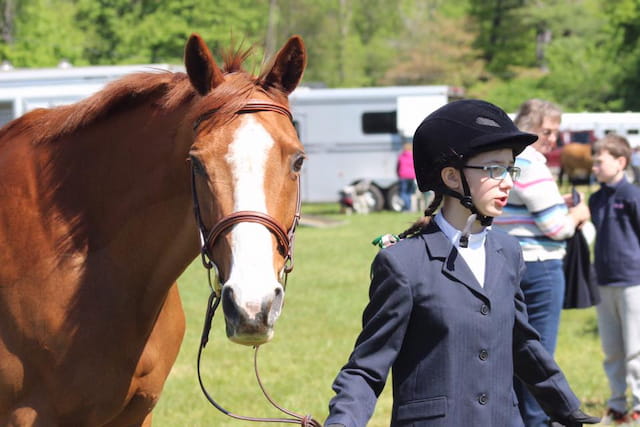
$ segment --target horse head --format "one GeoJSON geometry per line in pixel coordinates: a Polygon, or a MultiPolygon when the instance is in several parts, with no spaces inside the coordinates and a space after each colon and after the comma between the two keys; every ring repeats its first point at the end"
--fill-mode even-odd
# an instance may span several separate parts
{"type": "Polygon", "coordinates": [[[271,339],[275,322],[281,311],[284,299],[284,279],[291,266],[291,250],[294,229],[299,215],[300,193],[299,182],[304,153],[291,118],[287,97],[298,85],[306,64],[306,52],[301,38],[294,36],[287,41],[264,72],[255,77],[241,70],[237,62],[226,60],[224,69],[219,68],[199,35],[192,35],[185,48],[185,65],[191,84],[199,95],[197,113],[192,117],[194,140],[189,154],[192,170],[194,197],[203,243],[203,251],[217,269],[219,281],[216,292],[222,301],[227,335],[234,342],[249,345],[259,345],[271,339]]]}

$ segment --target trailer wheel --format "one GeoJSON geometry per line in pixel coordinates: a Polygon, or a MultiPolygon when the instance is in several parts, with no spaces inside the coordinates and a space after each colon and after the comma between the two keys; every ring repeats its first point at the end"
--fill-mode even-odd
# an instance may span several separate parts
{"type": "Polygon", "coordinates": [[[385,201],[383,193],[376,185],[366,180],[361,180],[353,183],[356,189],[356,195],[353,201],[355,211],[359,213],[368,213],[382,210],[385,205],[385,201]]]}
{"type": "Polygon", "coordinates": [[[386,192],[386,207],[390,210],[396,212],[401,212],[404,207],[404,202],[400,196],[399,183],[395,183],[388,188],[386,192]]]}
{"type": "Polygon", "coordinates": [[[383,193],[378,187],[374,185],[370,185],[368,190],[368,194],[370,198],[371,211],[381,211],[384,207],[385,202],[383,193]]]}

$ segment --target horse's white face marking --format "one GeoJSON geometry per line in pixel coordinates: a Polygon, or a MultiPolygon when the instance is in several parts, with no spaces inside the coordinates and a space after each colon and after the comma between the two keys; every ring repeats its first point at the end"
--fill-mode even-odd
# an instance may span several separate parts
{"type": "MultiPolygon", "coordinates": [[[[226,285],[232,286],[238,305],[252,315],[260,311],[261,303],[265,297],[273,297],[275,288],[281,286],[277,281],[273,266],[273,249],[271,232],[265,227],[259,224],[244,222],[235,225],[231,232],[231,242],[232,262],[229,278],[226,285]]],[[[234,181],[234,211],[246,210],[267,213],[266,200],[264,189],[265,171],[269,153],[275,143],[271,136],[257,120],[249,114],[242,116],[243,122],[237,130],[233,141],[230,145],[226,159],[230,166],[234,181]]]]}

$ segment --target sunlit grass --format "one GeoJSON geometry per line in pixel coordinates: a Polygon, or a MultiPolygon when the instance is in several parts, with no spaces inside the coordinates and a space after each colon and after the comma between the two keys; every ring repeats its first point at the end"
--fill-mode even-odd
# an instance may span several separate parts
{"type": "MultiPolygon", "coordinates": [[[[367,215],[342,215],[335,204],[303,206],[303,215],[319,214],[336,222],[334,226],[323,228],[300,227],[296,235],[295,268],[289,279],[285,304],[273,341],[260,349],[258,362],[263,382],[276,401],[296,412],[312,415],[321,422],[326,418],[328,401],[334,395],[330,387],[335,376],[348,357],[360,327],[362,310],[367,302],[370,263],[377,250],[369,242],[380,233],[403,231],[417,218],[417,214],[384,212],[367,215]]],[[[196,371],[196,355],[208,292],[205,271],[196,259],[179,281],[187,318],[187,333],[179,356],[154,414],[154,426],[215,426],[244,427],[249,423],[231,419],[220,413],[208,403],[199,388],[196,371]]],[[[218,312],[213,324],[210,340],[203,357],[203,375],[210,393],[219,403],[230,411],[253,416],[282,416],[273,410],[262,396],[253,374],[253,352],[251,348],[231,343],[225,338],[222,314],[218,312]]],[[[593,309],[567,311],[563,313],[557,353],[557,358],[577,393],[593,414],[601,414],[608,390],[601,364],[602,358],[593,309]]],[[[375,427],[388,426],[391,406],[390,381],[377,405],[376,412],[368,426],[375,427]]],[[[255,426],[272,426],[274,424],[260,423],[255,426]]]]}

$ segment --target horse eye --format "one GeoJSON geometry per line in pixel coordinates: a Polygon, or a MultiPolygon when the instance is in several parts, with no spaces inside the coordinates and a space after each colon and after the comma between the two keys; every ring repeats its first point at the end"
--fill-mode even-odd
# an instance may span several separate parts
{"type": "Polygon", "coordinates": [[[295,174],[301,171],[304,162],[305,156],[302,154],[298,154],[296,158],[294,160],[292,166],[292,170],[295,174]]]}
{"type": "Polygon", "coordinates": [[[195,156],[191,155],[190,157],[190,161],[193,169],[195,173],[202,176],[206,176],[207,175],[206,170],[199,159],[195,156]]]}

